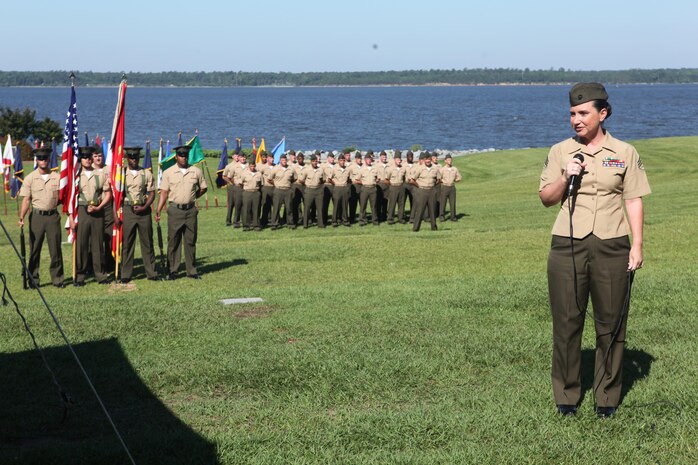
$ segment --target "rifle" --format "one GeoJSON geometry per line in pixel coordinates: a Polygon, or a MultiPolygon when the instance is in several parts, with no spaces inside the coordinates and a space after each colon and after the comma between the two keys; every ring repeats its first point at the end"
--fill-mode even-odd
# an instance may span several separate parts
{"type": "Polygon", "coordinates": [[[22,267],[22,271],[23,289],[28,289],[28,277],[26,263],[26,244],[24,231],[23,226],[20,229],[20,248],[22,267]]]}
{"type": "Polygon", "coordinates": [[[160,257],[161,267],[165,276],[169,275],[169,264],[166,257],[164,253],[164,248],[162,231],[161,226],[159,222],[157,222],[157,234],[158,244],[160,252],[160,257]]]}

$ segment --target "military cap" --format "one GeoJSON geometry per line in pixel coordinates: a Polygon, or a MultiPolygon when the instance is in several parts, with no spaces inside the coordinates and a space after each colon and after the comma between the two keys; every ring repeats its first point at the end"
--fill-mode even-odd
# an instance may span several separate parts
{"type": "Polygon", "coordinates": [[[399,159],[403,158],[401,156],[401,152],[399,151],[395,151],[393,155],[393,158],[395,159],[399,159]]]}
{"type": "Polygon", "coordinates": [[[321,151],[319,150],[315,150],[314,153],[315,156],[319,156],[321,155],[321,151]]]}
{"type": "Polygon", "coordinates": [[[256,158],[254,155],[250,155],[251,156],[247,157],[246,162],[248,165],[256,165],[256,158]]]}
{"type": "Polygon", "coordinates": [[[285,154],[281,154],[279,158],[282,159],[287,159],[287,155],[285,154]]]}
{"type": "Polygon", "coordinates": [[[373,152],[371,151],[369,151],[365,154],[364,159],[373,159],[373,152]]]}
{"type": "Polygon", "coordinates": [[[40,147],[42,148],[37,148],[32,151],[33,155],[38,159],[49,158],[52,152],[52,148],[40,147]]]}
{"type": "Polygon", "coordinates": [[[94,150],[93,155],[97,154],[99,155],[103,155],[102,145],[96,145],[92,147],[94,148],[94,150]]]}
{"type": "Polygon", "coordinates": [[[328,151],[326,155],[326,157],[333,157],[335,156],[334,151],[328,151]]]}
{"type": "Polygon", "coordinates": [[[91,158],[92,154],[95,152],[95,148],[90,146],[86,146],[84,147],[78,147],[78,154],[80,158],[91,158]]]}
{"type": "Polygon", "coordinates": [[[124,150],[126,154],[127,158],[137,158],[140,154],[142,147],[125,147],[124,150]]]}
{"type": "Polygon", "coordinates": [[[451,153],[447,153],[449,154],[446,154],[445,159],[451,159],[452,157],[451,153]]]}
{"type": "Polygon", "coordinates": [[[435,151],[433,151],[429,153],[430,158],[431,157],[435,157],[438,158],[438,153],[435,151]]]}
{"type": "Polygon", "coordinates": [[[298,153],[297,151],[296,157],[299,158],[304,158],[304,156],[303,152],[299,151],[298,153]]]}
{"type": "Polygon", "coordinates": [[[368,150],[366,154],[366,155],[370,155],[372,157],[374,154],[373,150],[368,150]]]}
{"type": "Polygon", "coordinates": [[[354,156],[355,159],[361,159],[362,156],[360,151],[357,151],[354,156]]]}
{"type": "Polygon", "coordinates": [[[188,155],[190,150],[191,150],[191,146],[187,145],[181,145],[183,146],[178,146],[173,149],[177,155],[188,155]]]}
{"type": "Polygon", "coordinates": [[[294,155],[296,154],[295,150],[291,149],[288,153],[290,155],[294,155]]]}
{"type": "Polygon", "coordinates": [[[314,155],[311,155],[309,159],[310,159],[311,163],[313,161],[317,161],[318,158],[317,155],[313,154],[314,155]]]}
{"type": "Polygon", "coordinates": [[[569,95],[570,105],[573,106],[579,105],[594,100],[608,100],[608,95],[603,85],[599,83],[591,83],[578,83],[570,90],[569,95]]]}
{"type": "Polygon", "coordinates": [[[431,158],[428,151],[424,151],[420,153],[419,158],[420,160],[424,160],[429,159],[431,158]]]}
{"type": "Polygon", "coordinates": [[[410,155],[414,156],[413,152],[410,150],[409,149],[406,153],[406,156],[410,156],[410,155]]]}
{"type": "Polygon", "coordinates": [[[346,148],[343,150],[343,154],[350,154],[351,152],[352,151],[348,148],[346,148]]]}

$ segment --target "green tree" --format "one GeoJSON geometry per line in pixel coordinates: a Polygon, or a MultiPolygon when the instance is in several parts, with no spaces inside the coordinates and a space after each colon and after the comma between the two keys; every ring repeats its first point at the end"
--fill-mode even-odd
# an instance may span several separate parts
{"type": "Polygon", "coordinates": [[[33,135],[35,139],[46,142],[50,142],[52,139],[61,140],[62,138],[62,130],[59,124],[55,121],[47,117],[40,121],[36,122],[35,127],[33,131],[33,135]]]}
{"type": "Polygon", "coordinates": [[[36,125],[35,116],[36,112],[28,108],[23,110],[17,109],[13,109],[6,107],[0,107],[0,134],[5,135],[10,135],[14,139],[20,140],[25,139],[32,135],[36,125]]]}

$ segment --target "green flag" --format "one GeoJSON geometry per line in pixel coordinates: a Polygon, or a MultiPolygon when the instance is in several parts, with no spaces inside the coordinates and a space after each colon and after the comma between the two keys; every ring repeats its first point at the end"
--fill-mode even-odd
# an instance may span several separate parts
{"type": "Polygon", "coordinates": [[[198,134],[187,143],[187,145],[191,146],[188,159],[190,165],[194,165],[204,160],[205,158],[198,136],[198,134]]]}
{"type": "MultiPolygon", "coordinates": [[[[205,157],[199,140],[198,135],[196,135],[187,143],[191,148],[189,154],[188,161],[189,165],[193,165],[200,162],[204,160],[205,157]]],[[[172,166],[176,163],[175,158],[175,152],[170,153],[172,154],[167,154],[167,157],[163,159],[160,163],[160,168],[163,172],[172,166]]]]}

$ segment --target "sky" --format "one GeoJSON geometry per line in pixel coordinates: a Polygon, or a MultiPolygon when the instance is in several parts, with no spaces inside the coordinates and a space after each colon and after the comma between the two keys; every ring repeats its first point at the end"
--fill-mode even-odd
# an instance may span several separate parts
{"type": "Polygon", "coordinates": [[[67,70],[105,72],[213,71],[288,72],[321,71],[370,71],[424,69],[509,68],[591,70],[613,70],[635,68],[698,68],[698,0],[618,0],[571,2],[560,0],[435,0],[417,1],[351,0],[347,1],[211,0],[186,1],[174,0],[70,1],[38,0],[29,2],[8,1],[0,13],[2,19],[3,51],[0,70],[11,71],[67,70]]]}

